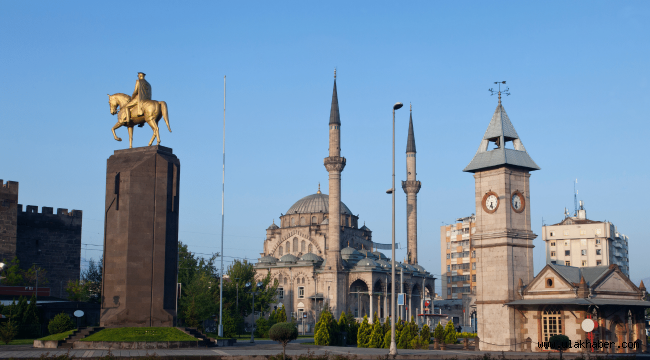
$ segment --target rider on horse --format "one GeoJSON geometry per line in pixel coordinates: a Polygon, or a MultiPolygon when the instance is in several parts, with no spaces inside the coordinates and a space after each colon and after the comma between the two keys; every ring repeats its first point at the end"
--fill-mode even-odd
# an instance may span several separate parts
{"type": "Polygon", "coordinates": [[[147,100],[151,100],[151,95],[152,93],[151,86],[145,79],[146,74],[142,72],[139,72],[134,91],[130,101],[124,108],[126,115],[122,120],[122,121],[126,126],[131,119],[131,115],[130,110],[135,107],[136,109],[135,116],[142,116],[144,112],[143,113],[142,107],[142,103],[147,100]]]}

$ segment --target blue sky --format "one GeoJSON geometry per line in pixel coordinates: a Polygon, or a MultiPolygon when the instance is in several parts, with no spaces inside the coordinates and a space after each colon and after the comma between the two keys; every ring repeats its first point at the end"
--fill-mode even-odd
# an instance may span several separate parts
{"type": "MultiPolygon", "coordinates": [[[[385,192],[391,181],[391,105],[397,101],[412,104],[418,154],[419,204],[419,259],[431,273],[440,274],[439,226],[475,212],[473,175],[461,172],[474,155],[498,101],[486,91],[496,81],[507,80],[512,95],[503,99],[504,105],[528,152],[543,170],[532,173],[530,182],[533,231],[541,234],[542,217],[547,224],[561,221],[564,207],[573,208],[573,179],[578,178],[579,198],[585,201],[589,219],[611,221],[630,238],[630,266],[633,281],[650,276],[648,233],[648,112],[650,108],[649,36],[650,3],[642,1],[501,2],[170,2],[4,2],[0,14],[0,63],[1,179],[20,181],[20,203],[84,210],[82,258],[98,258],[102,244],[105,174],[105,162],[114,150],[129,147],[112,139],[110,129],[117,119],[109,114],[106,93],[132,92],[138,70],[147,73],[154,99],[167,101],[173,134],[161,129],[162,145],[172,147],[181,161],[181,208],[180,239],[200,254],[218,251],[220,227],[223,75],[228,75],[225,259],[259,257],[266,228],[297,200],[316,191],[319,182],[326,184],[327,129],[334,67],[338,68],[338,83],[342,128],[342,154],[348,161],[342,180],[342,201],[372,229],[375,242],[390,242],[391,199],[385,192]]],[[[408,107],[397,112],[397,180],[404,180],[408,107]]],[[[397,193],[397,241],[405,238],[405,194],[397,193]]],[[[535,272],[545,265],[542,238],[535,239],[535,272]]],[[[134,146],[145,146],[151,134],[148,128],[136,128],[134,146]]],[[[124,127],[117,136],[129,138],[124,127]]]]}

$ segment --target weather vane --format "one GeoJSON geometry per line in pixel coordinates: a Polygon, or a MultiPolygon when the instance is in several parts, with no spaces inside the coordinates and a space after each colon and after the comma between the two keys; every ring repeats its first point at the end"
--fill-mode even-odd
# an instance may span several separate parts
{"type": "MultiPolygon", "coordinates": [[[[501,94],[500,85],[502,84],[506,85],[506,81],[501,81],[503,82],[494,82],[494,84],[498,84],[498,91],[496,91],[498,93],[498,97],[499,105],[501,102],[501,94]]],[[[509,88],[510,87],[506,87],[503,92],[506,96],[509,96],[510,95],[509,88]]],[[[491,96],[495,94],[495,89],[491,88],[487,90],[491,92],[491,96]]]]}

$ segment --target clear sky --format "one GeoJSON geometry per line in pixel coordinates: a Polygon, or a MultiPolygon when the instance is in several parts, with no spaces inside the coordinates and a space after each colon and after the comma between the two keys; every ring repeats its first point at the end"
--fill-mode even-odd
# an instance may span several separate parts
{"type": "MultiPolygon", "coordinates": [[[[348,161],[342,176],[342,200],[372,230],[375,242],[390,243],[391,200],[385,193],[391,182],[391,104],[411,101],[418,154],[419,259],[432,274],[440,274],[440,226],[475,212],[473,175],[461,172],[474,154],[498,102],[487,90],[496,81],[507,80],[512,95],[502,101],[528,152],[541,168],[530,177],[533,232],[541,234],[542,218],[548,225],[562,221],[564,207],[573,208],[573,180],[578,178],[579,199],[584,200],[589,219],[611,221],[629,238],[631,278],[636,282],[650,276],[648,233],[648,115],[650,107],[650,2],[644,1],[505,1],[317,2],[257,1],[51,2],[5,1],[0,16],[0,179],[20,181],[20,204],[83,209],[83,259],[98,258],[102,244],[106,159],[117,149],[128,147],[126,128],[117,130],[122,142],[113,141],[110,129],[117,119],[110,115],[106,93],[132,93],[138,70],[147,73],[154,99],[167,101],[173,134],[161,127],[162,145],[172,147],[181,161],[180,239],[198,253],[215,253],[220,240],[223,75],[228,75],[225,258],[258,259],[267,227],[300,198],[315,193],[319,182],[326,185],[328,176],[322,162],[328,151],[328,122],[334,70],[337,66],[342,132],[342,154],[348,161]]],[[[405,180],[405,151],[408,123],[408,105],[397,112],[397,181],[405,180]]],[[[397,192],[397,238],[405,244],[405,193],[397,192]]],[[[545,265],[542,236],[535,240],[535,272],[545,265]]],[[[145,146],[152,131],[148,127],[135,129],[134,146],[145,146]]]]}

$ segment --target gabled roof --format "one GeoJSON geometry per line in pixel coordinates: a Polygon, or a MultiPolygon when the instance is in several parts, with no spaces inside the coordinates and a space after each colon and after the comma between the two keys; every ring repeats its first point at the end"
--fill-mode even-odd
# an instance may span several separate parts
{"type": "Polygon", "coordinates": [[[547,264],[568,282],[572,285],[580,283],[581,277],[584,277],[588,286],[592,286],[594,284],[609,270],[609,266],[604,265],[589,267],[576,267],[553,264],[547,264]]]}
{"type": "Polygon", "coordinates": [[[336,79],[335,78],[334,83],[331,108],[329,125],[333,124],[340,125],[340,120],[339,109],[337,93],[336,79]]]}
{"type": "Polygon", "coordinates": [[[415,153],[416,151],[415,141],[414,136],[413,124],[412,117],[412,113],[410,113],[409,127],[408,134],[406,153],[412,152],[415,153]]]}
{"type": "Polygon", "coordinates": [[[478,149],[474,157],[469,164],[463,171],[468,172],[475,172],[484,169],[505,165],[510,165],[517,166],[532,171],[540,169],[526,151],[504,108],[500,102],[499,102],[478,149]],[[489,142],[497,142],[500,146],[493,150],[488,150],[489,142]],[[512,140],[514,149],[505,149],[505,143],[512,140]]]}

